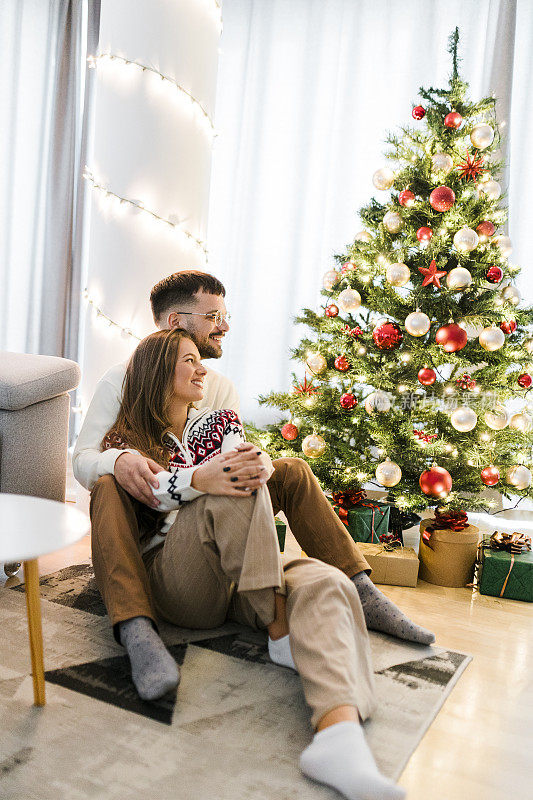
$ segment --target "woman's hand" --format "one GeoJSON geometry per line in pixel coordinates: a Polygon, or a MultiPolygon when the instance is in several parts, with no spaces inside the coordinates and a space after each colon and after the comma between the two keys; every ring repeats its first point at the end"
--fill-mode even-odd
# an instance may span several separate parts
{"type": "Polygon", "coordinates": [[[196,469],[192,477],[191,486],[199,491],[217,495],[242,496],[248,494],[266,483],[271,473],[264,461],[264,454],[255,446],[250,443],[244,443],[237,449],[224,454],[220,454],[196,469]]]}

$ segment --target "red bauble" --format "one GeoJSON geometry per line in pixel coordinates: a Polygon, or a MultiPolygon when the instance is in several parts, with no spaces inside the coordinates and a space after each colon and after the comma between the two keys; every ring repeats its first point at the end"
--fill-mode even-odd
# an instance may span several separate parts
{"type": "Polygon", "coordinates": [[[325,310],[325,314],[326,316],[331,318],[336,317],[339,313],[339,308],[334,304],[330,304],[332,305],[327,306],[325,310]]]}
{"type": "Polygon", "coordinates": [[[339,371],[345,372],[350,368],[350,364],[343,354],[335,359],[334,364],[335,369],[339,371]]]}
{"type": "Polygon", "coordinates": [[[496,229],[493,223],[489,221],[481,221],[476,228],[477,233],[481,236],[489,237],[493,235],[496,229]]]}
{"type": "Polygon", "coordinates": [[[517,328],[517,324],[515,320],[511,320],[509,321],[505,321],[500,323],[500,329],[506,334],[510,334],[514,332],[517,328]]]}
{"type": "Polygon", "coordinates": [[[493,264],[488,270],[486,276],[487,281],[494,284],[498,283],[502,280],[503,274],[503,270],[499,267],[493,264]]]}
{"type": "Polygon", "coordinates": [[[346,410],[350,410],[357,406],[358,402],[356,398],[353,394],[349,393],[344,393],[340,398],[340,404],[342,408],[346,410]]]}
{"type": "Polygon", "coordinates": [[[467,335],[464,329],[455,323],[451,323],[438,329],[436,336],[436,343],[442,346],[446,352],[455,352],[464,348],[467,342],[467,335]]]}
{"type": "Polygon", "coordinates": [[[420,106],[415,106],[412,111],[412,115],[414,119],[419,120],[420,120],[424,117],[426,113],[425,109],[422,106],[418,105],[420,106]]]}
{"type": "Polygon", "coordinates": [[[485,468],[480,472],[482,482],[487,486],[492,486],[498,483],[500,477],[500,473],[497,467],[492,465],[485,468]]]}
{"type": "Polygon", "coordinates": [[[417,230],[416,237],[421,242],[430,240],[433,234],[433,230],[428,227],[422,227],[417,230]]]}
{"type": "Polygon", "coordinates": [[[435,465],[430,469],[422,473],[419,479],[419,484],[424,494],[434,497],[441,498],[445,497],[451,489],[452,485],[452,479],[450,473],[444,468],[435,465]]]}
{"type": "Polygon", "coordinates": [[[461,125],[463,120],[462,115],[455,111],[454,111],[449,113],[448,113],[444,119],[444,125],[449,128],[454,129],[458,129],[461,125]]]}
{"type": "Polygon", "coordinates": [[[341,268],[341,272],[342,274],[346,274],[348,272],[353,271],[356,269],[356,265],[352,262],[351,261],[347,261],[342,264],[341,268]]]}
{"type": "Polygon", "coordinates": [[[430,204],[436,211],[443,212],[447,211],[455,204],[455,194],[452,189],[446,186],[439,186],[431,192],[429,200],[430,204]]]}
{"type": "Polygon", "coordinates": [[[282,426],[281,430],[281,434],[284,439],[288,441],[292,441],[297,438],[299,433],[298,429],[293,423],[287,423],[282,426]]]}
{"type": "Polygon", "coordinates": [[[387,321],[379,324],[375,327],[372,336],[373,340],[377,347],[383,350],[387,350],[395,348],[401,344],[403,337],[401,329],[397,323],[387,321]]]}
{"type": "Polygon", "coordinates": [[[412,205],[415,199],[415,196],[413,192],[407,189],[402,191],[399,195],[398,199],[401,206],[406,207],[412,205]]]}
{"type": "Polygon", "coordinates": [[[518,377],[517,381],[519,385],[523,388],[529,389],[533,382],[531,375],[527,373],[523,373],[518,377]]]}
{"type": "Polygon", "coordinates": [[[420,369],[417,376],[420,383],[427,386],[431,385],[435,382],[436,378],[436,373],[432,368],[425,367],[420,369]]]}

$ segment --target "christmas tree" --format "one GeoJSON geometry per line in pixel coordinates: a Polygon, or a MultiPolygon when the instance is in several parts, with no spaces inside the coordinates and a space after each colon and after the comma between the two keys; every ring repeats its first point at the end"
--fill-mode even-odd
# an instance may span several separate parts
{"type": "Polygon", "coordinates": [[[325,490],[358,492],[364,484],[388,489],[390,498],[401,510],[421,510],[436,504],[448,510],[490,508],[491,502],[480,495],[485,486],[495,486],[503,495],[531,496],[532,419],[527,409],[533,342],[527,326],[533,322],[533,309],[520,306],[520,295],[513,282],[520,270],[508,261],[512,242],[500,232],[507,218],[498,177],[503,165],[498,150],[501,144],[493,96],[473,104],[458,70],[458,29],[448,40],[453,67],[448,90],[420,88],[421,104],[411,109],[415,124],[387,137],[389,166],[375,171],[373,185],[388,196],[382,201],[373,199],[359,211],[364,226],[343,254],[338,254],[323,278],[324,305],[320,313],[305,308],[296,321],[307,325],[311,332],[292,352],[292,357],[304,365],[304,374],[294,374],[292,390],[261,397],[260,402],[287,412],[283,421],[260,432],[262,442],[273,457],[296,456],[306,458],[325,490]],[[521,401],[513,414],[508,408],[510,400],[521,401]]]}

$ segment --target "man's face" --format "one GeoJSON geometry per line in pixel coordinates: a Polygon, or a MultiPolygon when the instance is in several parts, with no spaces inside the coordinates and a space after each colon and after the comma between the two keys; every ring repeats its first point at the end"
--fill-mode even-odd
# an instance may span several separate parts
{"type": "Polygon", "coordinates": [[[220,358],[222,354],[222,341],[225,334],[230,328],[226,320],[217,325],[215,321],[207,315],[215,315],[217,311],[226,314],[226,309],[224,297],[200,291],[194,295],[194,302],[176,309],[168,315],[168,327],[179,327],[187,330],[197,345],[201,358],[220,358]]]}

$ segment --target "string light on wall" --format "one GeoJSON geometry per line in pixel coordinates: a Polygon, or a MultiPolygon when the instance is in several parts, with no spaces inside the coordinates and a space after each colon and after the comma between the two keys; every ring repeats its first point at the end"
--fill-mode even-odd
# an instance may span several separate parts
{"type": "Polygon", "coordinates": [[[134,209],[163,225],[169,230],[193,243],[201,249],[207,261],[208,251],[205,242],[196,237],[187,230],[183,228],[183,222],[174,216],[166,218],[146,208],[141,200],[125,198],[111,190],[103,184],[99,182],[86,166],[83,176],[91,185],[93,189],[99,193],[102,198],[114,201],[114,210],[119,212],[129,207],[134,209]]]}
{"type": "Polygon", "coordinates": [[[93,311],[96,319],[102,322],[108,330],[119,330],[124,337],[134,339],[140,342],[142,337],[137,336],[131,329],[123,326],[116,322],[110,317],[99,307],[94,299],[90,297],[88,290],[84,289],[82,293],[83,298],[93,311]]]}
{"type": "Polygon", "coordinates": [[[139,73],[143,73],[153,77],[155,89],[162,88],[167,90],[169,97],[177,101],[186,109],[192,109],[197,120],[205,130],[212,137],[216,136],[213,122],[203,106],[191,93],[171,77],[163,74],[154,68],[112,53],[103,53],[96,56],[87,57],[89,68],[103,67],[107,69],[115,67],[127,68],[130,72],[134,70],[139,73]]]}

